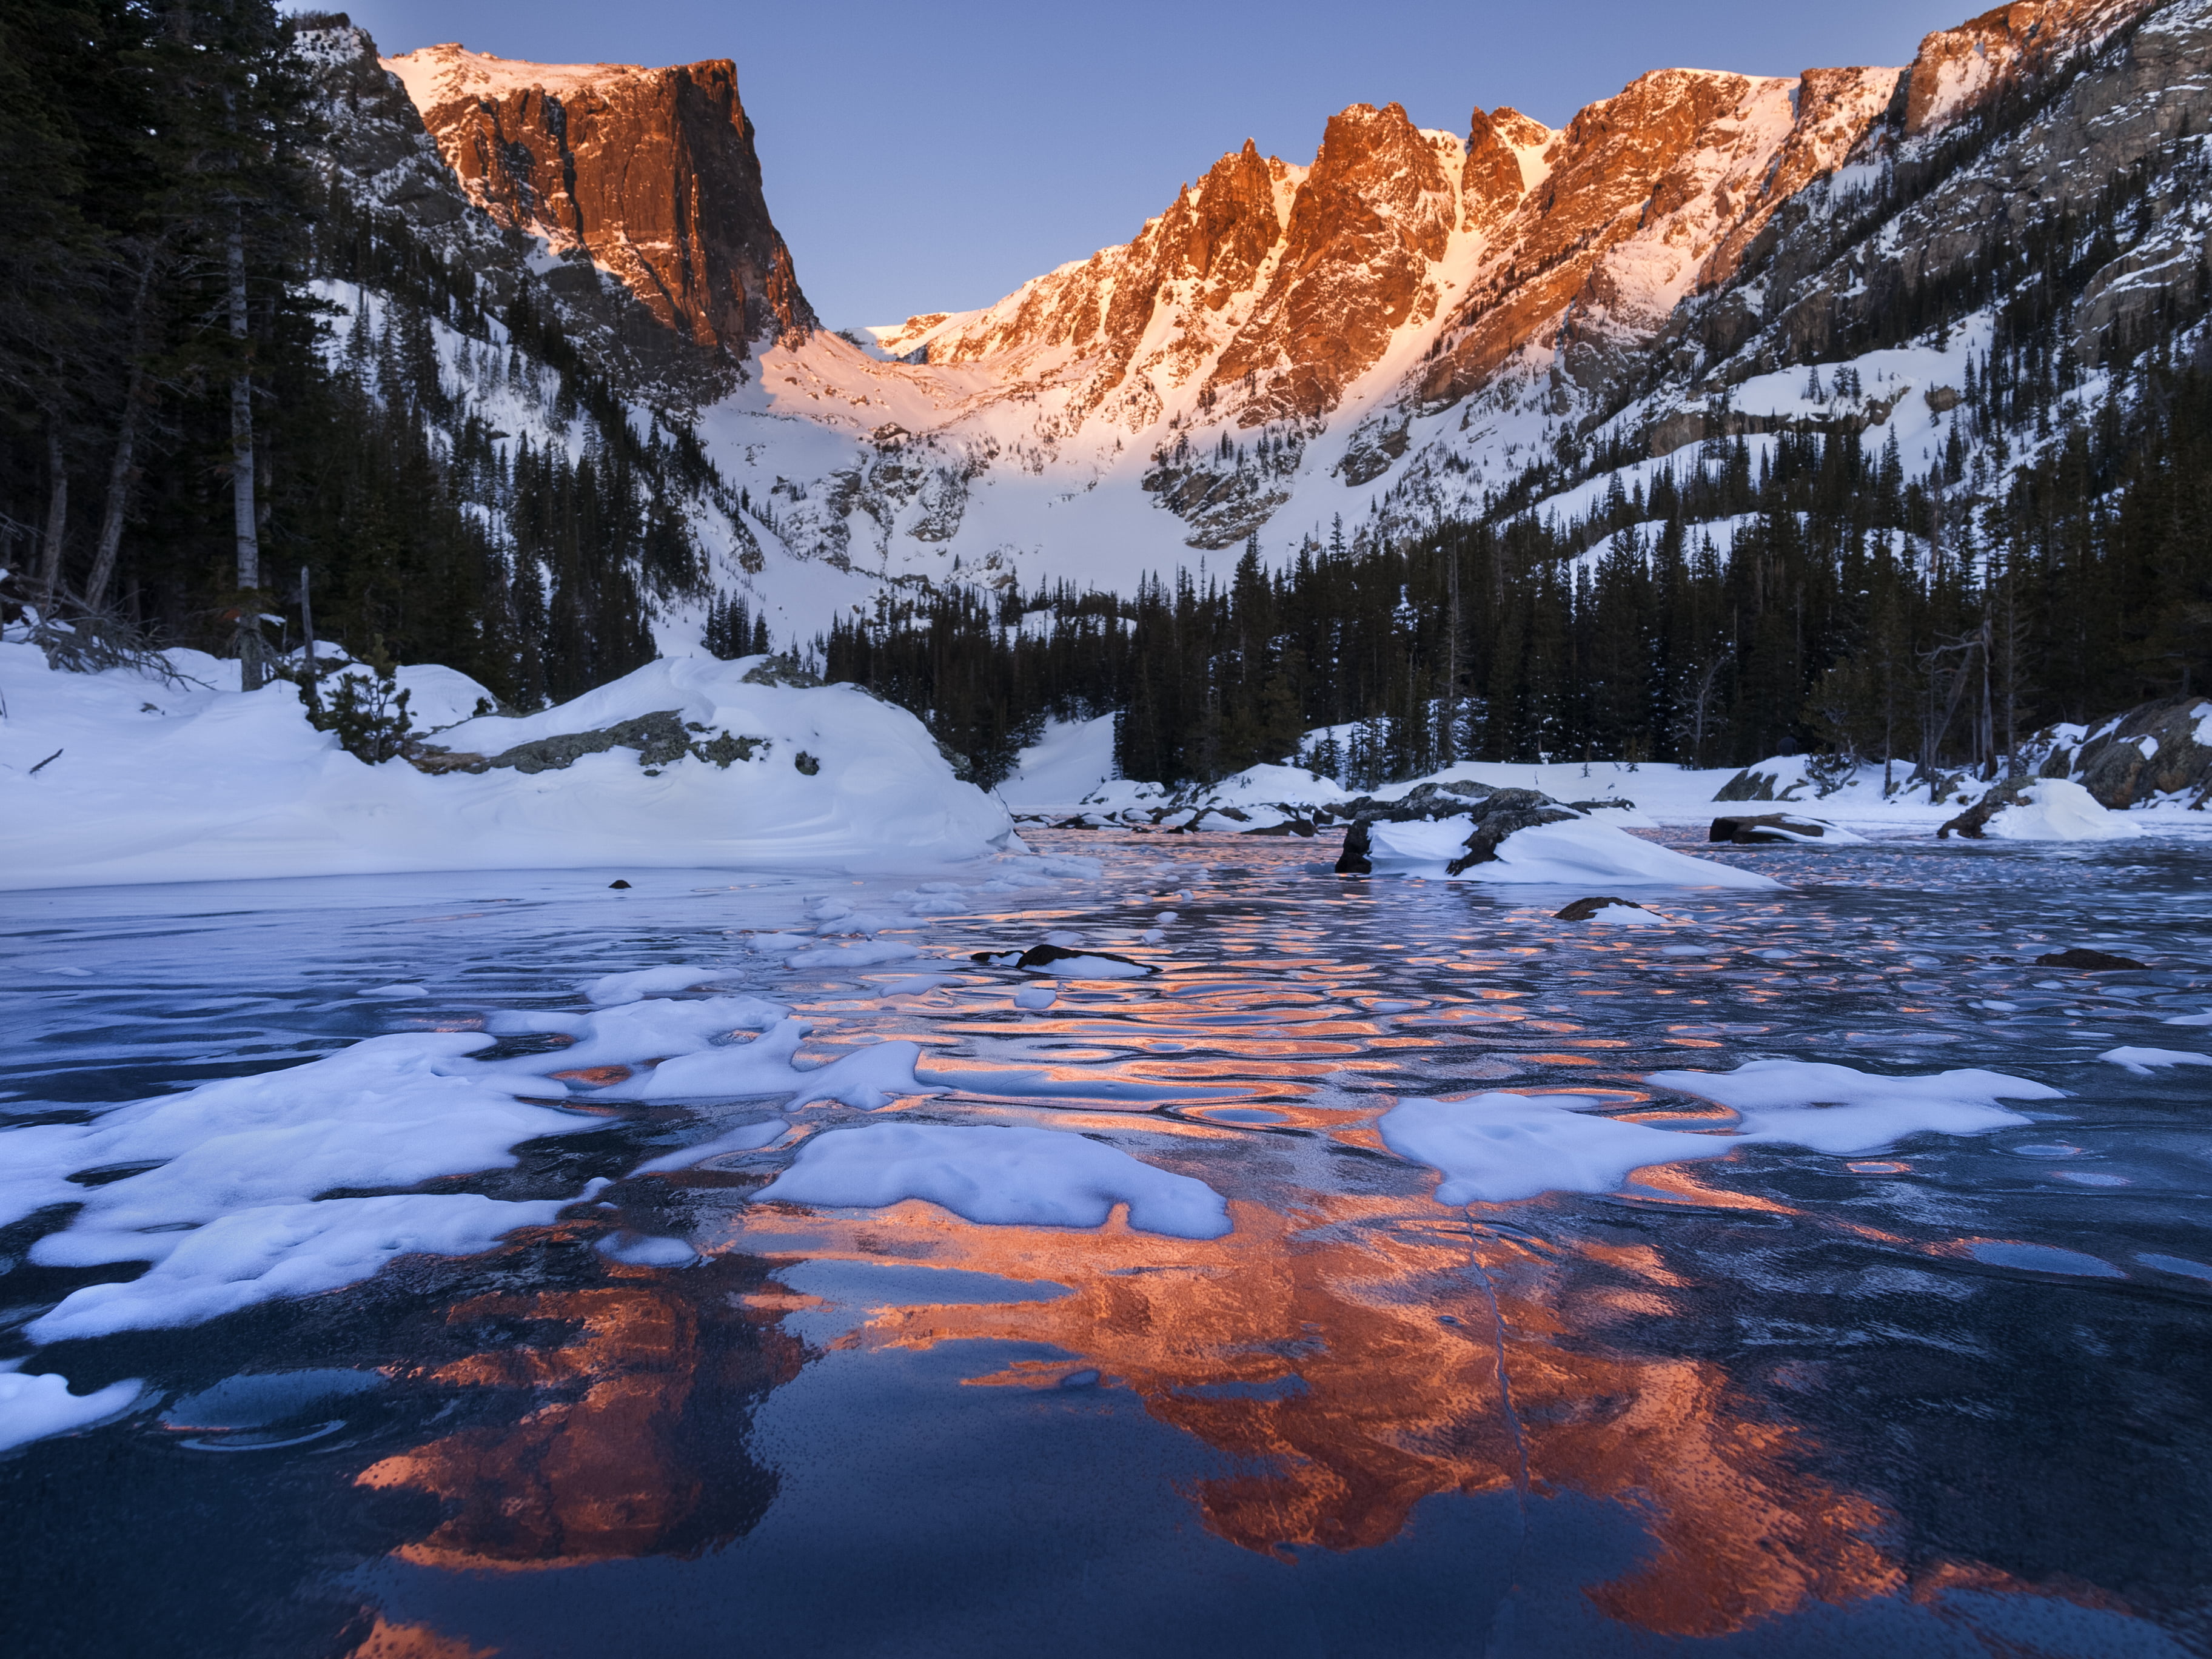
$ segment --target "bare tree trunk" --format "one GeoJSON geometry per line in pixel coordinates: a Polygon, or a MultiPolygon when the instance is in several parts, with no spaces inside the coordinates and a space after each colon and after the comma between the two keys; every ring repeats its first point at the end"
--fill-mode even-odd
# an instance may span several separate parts
{"type": "Polygon", "coordinates": [[[240,362],[231,383],[234,516],[237,585],[241,590],[253,591],[261,586],[256,498],[251,375],[245,356],[249,327],[241,216],[235,214],[228,239],[229,331],[240,352],[240,362]]]}
{"type": "Polygon", "coordinates": [[[50,474],[49,500],[41,552],[40,581],[48,605],[52,606],[60,592],[64,540],[67,521],[69,481],[58,417],[49,416],[47,431],[47,449],[50,474]]]}
{"type": "Polygon", "coordinates": [[[93,566],[82,590],[85,605],[95,610],[103,606],[117,562],[129,493],[133,477],[135,443],[143,400],[144,373],[143,367],[135,361],[131,371],[108,478],[102,520],[93,566]]]}
{"type": "Polygon", "coordinates": [[[144,251],[131,313],[128,336],[131,365],[109,476],[94,564],[82,589],[83,603],[96,611],[106,603],[106,590],[113,577],[134,471],[135,444],[146,398],[146,374],[141,349],[146,314],[161,260],[159,244],[144,251]]]}

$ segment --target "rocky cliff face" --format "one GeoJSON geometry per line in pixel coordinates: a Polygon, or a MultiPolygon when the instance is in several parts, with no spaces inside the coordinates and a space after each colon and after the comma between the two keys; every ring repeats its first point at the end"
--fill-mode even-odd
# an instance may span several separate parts
{"type": "Polygon", "coordinates": [[[492,58],[446,44],[384,60],[401,82],[463,188],[501,224],[544,238],[557,250],[580,249],[618,276],[664,325],[702,345],[740,359],[763,336],[801,339],[816,324],[765,203],[751,126],[739,100],[734,65],[724,59],[653,70],[625,65],[542,65],[492,58]]]}

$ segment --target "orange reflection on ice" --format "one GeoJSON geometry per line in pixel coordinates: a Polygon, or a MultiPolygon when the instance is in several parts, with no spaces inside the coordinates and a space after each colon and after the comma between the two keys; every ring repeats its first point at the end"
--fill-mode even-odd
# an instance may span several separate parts
{"type": "MultiPolygon", "coordinates": [[[[1810,1448],[1803,1433],[1742,1395],[1720,1366],[1696,1358],[1630,1354],[1605,1343],[1626,1322],[1674,1314],[1677,1279],[1648,1247],[1582,1249],[1561,1261],[1497,1237],[1482,1243],[1482,1262],[1497,1287],[1513,1413],[1498,1390],[1497,1330],[1465,1222],[1386,1197],[1323,1198],[1296,1217],[1236,1203],[1234,1233],[1205,1244],[1130,1232],[1118,1222],[1096,1233],[970,1226],[915,1201],[854,1223],[823,1217],[805,1226],[809,1257],[907,1261],[1072,1286],[1059,1301],[889,1307],[842,1342],[920,1348],[949,1341],[1000,1340],[1054,1345],[1068,1360],[1018,1362],[973,1382],[1048,1388],[1073,1366],[1092,1367],[1138,1396],[1150,1414],[1257,1468],[1197,1482],[1192,1492],[1207,1529],[1255,1552],[1297,1545],[1350,1549],[1388,1543],[1425,1497],[1512,1490],[1525,1449],[1532,1491],[1567,1490],[1645,1508],[1656,1551],[1638,1571],[1590,1592],[1614,1616],[1657,1632],[1710,1635],[1806,1605],[1887,1593],[1904,1580],[1874,1538],[1885,1516],[1874,1503],[1803,1473],[1810,1448]]],[[[775,1250],[766,1214],[742,1247],[775,1250]]]]}
{"type": "MultiPolygon", "coordinates": [[[[765,1342],[703,1343],[702,1327],[708,1319],[743,1317],[643,1276],[596,1289],[474,1297],[449,1310],[448,1324],[574,1328],[549,1346],[519,1341],[488,1349],[432,1371],[433,1379],[451,1384],[532,1389],[552,1398],[515,1421],[463,1431],[375,1462],[356,1477],[362,1486],[426,1491],[447,1502],[448,1516],[427,1536],[395,1552],[403,1560],[447,1568],[536,1570],[659,1553],[691,1553],[740,1532],[766,1499],[763,1490],[686,1443],[684,1418],[694,1394],[764,1390],[797,1374],[798,1346],[770,1331],[765,1342]]],[[[726,1422],[703,1425],[726,1435],[726,1422]]]]}

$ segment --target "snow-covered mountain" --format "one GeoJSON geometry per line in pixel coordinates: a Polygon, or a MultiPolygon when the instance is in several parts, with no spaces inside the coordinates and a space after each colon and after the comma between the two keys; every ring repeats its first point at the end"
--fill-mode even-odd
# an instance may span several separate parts
{"type": "MultiPolygon", "coordinates": [[[[1715,434],[1816,426],[1933,454],[1973,346],[1971,329],[1863,358],[1869,323],[1924,286],[1970,280],[2135,173],[2190,176],[2212,40],[2205,0],[2021,0],[1927,39],[1907,67],[1809,70],[1793,80],[1657,70],[1555,131],[1510,109],[1474,112],[1466,134],[1416,129],[1400,107],[1356,106],[1330,118],[1310,165],[1242,149],[1184,187],[1129,241],[1061,266],[980,312],[923,313],[865,334],[816,327],[769,210],[730,64],[535,66],[439,46],[382,62],[450,168],[446,189],[385,199],[418,218],[434,211],[471,264],[520,264],[607,342],[601,356],[651,416],[694,430],[728,489],[716,576],[796,635],[882,592],[954,582],[1119,586],[1257,539],[1272,562],[1337,524],[1376,535],[1484,512],[1584,510],[1637,465],[1715,434]],[[1787,371],[1821,362],[1853,364],[1844,393],[1787,371]],[[681,347],[648,362],[640,319],[681,347]]],[[[2200,269],[2196,196],[2173,189],[2078,302],[2087,355],[2200,269]]],[[[366,36],[329,30],[325,73],[377,81],[366,36]]]]}

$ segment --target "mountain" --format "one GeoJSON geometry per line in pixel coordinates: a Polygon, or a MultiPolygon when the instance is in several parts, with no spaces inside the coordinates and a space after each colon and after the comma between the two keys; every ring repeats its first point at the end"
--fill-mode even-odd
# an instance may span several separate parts
{"type": "Polygon", "coordinates": [[[513,62],[443,44],[382,61],[399,81],[469,198],[497,224],[526,231],[557,254],[579,250],[623,283],[661,324],[699,344],[741,359],[766,334],[801,341],[816,324],[765,203],[751,124],[739,100],[735,65],[725,59],[653,70],[630,65],[545,65],[513,62]]]}
{"type": "Polygon", "coordinates": [[[2174,551],[2117,492],[2192,455],[2141,376],[2203,349],[2212,0],[2025,0],[1928,37],[1910,65],[1768,77],[1662,69],[1552,130],[1511,108],[1473,112],[1464,133],[1419,130],[1396,105],[1333,116],[1309,165],[1239,149],[1182,188],[1128,241],[1060,267],[980,311],[921,313],[865,334],[814,326],[779,236],[728,67],[538,66],[439,48],[384,61],[357,29],[302,30],[296,50],[319,65],[332,199],[406,252],[370,271],[332,256],[323,288],[365,377],[381,387],[396,347],[363,337],[364,319],[416,315],[439,368],[392,380],[456,458],[489,446],[479,516],[520,593],[543,568],[567,685],[699,638],[826,643],[828,667],[908,704],[986,776],[1004,767],[1041,714],[1125,709],[1121,763],[1133,776],[1215,775],[1328,727],[1373,776],[1464,753],[1638,752],[1743,760],[1829,740],[1989,760],[1998,723],[2090,719],[2172,690],[2166,664],[2191,662],[2192,555],[2174,551]],[[577,507],[576,530],[532,529],[543,490],[499,460],[509,442],[605,478],[614,455],[653,538],[612,534],[623,511],[577,507]],[[1984,548],[2002,536],[2043,573],[2012,593],[2000,653],[1984,548]],[[1176,573],[1255,544],[1217,611],[1176,573]],[[552,563],[588,529],[596,551],[563,575],[552,563]],[[389,273],[443,270],[448,298],[389,273]]]}
{"type": "MultiPolygon", "coordinates": [[[[1340,520],[1388,534],[1485,508],[1537,456],[1577,441],[1664,380],[1683,409],[1639,409],[1646,425],[1680,416],[1707,386],[1808,348],[1812,301],[1798,298],[1778,349],[1766,284],[1778,256],[1805,257],[1804,218],[1858,220],[1956,170],[1955,148],[2149,9],[2143,0],[2024,0],[1929,37],[1905,68],[1813,70],[1790,80],[1674,69],[1650,73],[1555,131],[1511,109],[1474,112],[1465,134],[1418,130],[1398,106],[1355,106],[1330,118],[1307,166],[1243,149],[1223,157],[1129,240],[1040,276],[982,311],[920,313],[860,344],[812,323],[771,223],[730,67],[532,66],[441,46],[389,60],[469,198],[556,256],[585,254],[672,330],[705,346],[759,342],[743,382],[699,408],[702,442],[745,498],[765,568],[748,582],[754,599],[799,628],[806,613],[961,580],[1004,587],[1067,579],[1119,587],[1255,536],[1277,563],[1340,520]]],[[[1912,283],[1943,267],[1943,246],[1874,252],[1859,255],[1912,283]]],[[[2060,192],[2129,164],[2122,137],[2060,192]]]]}

